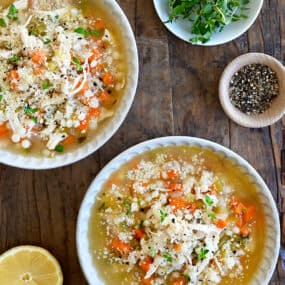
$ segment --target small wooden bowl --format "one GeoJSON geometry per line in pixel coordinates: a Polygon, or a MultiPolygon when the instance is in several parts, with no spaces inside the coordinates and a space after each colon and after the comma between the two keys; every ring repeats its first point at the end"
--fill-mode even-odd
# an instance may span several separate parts
{"type": "Polygon", "coordinates": [[[224,110],[228,117],[238,124],[245,127],[254,128],[260,128],[268,126],[273,124],[277,122],[285,113],[285,68],[278,60],[271,56],[261,53],[249,53],[238,57],[231,62],[225,69],[221,77],[219,87],[219,96],[221,104],[224,110]],[[258,115],[247,115],[239,110],[231,103],[229,95],[229,88],[231,79],[234,74],[243,67],[250,64],[263,64],[269,66],[272,70],[276,72],[279,82],[280,91],[278,96],[274,99],[270,108],[263,113],[258,115]]]}

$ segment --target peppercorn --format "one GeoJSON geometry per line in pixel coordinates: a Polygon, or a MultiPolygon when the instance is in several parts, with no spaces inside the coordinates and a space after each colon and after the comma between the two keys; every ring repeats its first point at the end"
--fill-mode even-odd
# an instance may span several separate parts
{"type": "Polygon", "coordinates": [[[251,64],[245,66],[235,73],[232,78],[230,82],[230,99],[232,104],[237,108],[244,113],[248,115],[255,115],[263,113],[272,106],[272,102],[279,94],[279,84],[276,72],[266,65],[260,64],[251,64]]]}

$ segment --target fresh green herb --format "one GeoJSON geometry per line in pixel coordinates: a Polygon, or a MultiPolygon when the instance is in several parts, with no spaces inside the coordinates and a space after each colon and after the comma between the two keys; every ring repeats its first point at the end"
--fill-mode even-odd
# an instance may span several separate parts
{"type": "Polygon", "coordinates": [[[153,257],[155,256],[157,252],[156,251],[153,247],[151,247],[150,252],[150,256],[153,257]]]}
{"type": "Polygon", "coordinates": [[[135,226],[136,229],[140,229],[144,227],[144,220],[141,220],[140,223],[135,226]]]}
{"type": "Polygon", "coordinates": [[[32,120],[36,125],[38,122],[38,121],[37,117],[33,117],[32,120]]]}
{"type": "Polygon", "coordinates": [[[74,31],[79,34],[82,35],[86,38],[88,37],[88,33],[87,30],[81,27],[79,27],[74,30],[74,31]]]}
{"type": "Polygon", "coordinates": [[[0,95],[0,103],[3,99],[3,95],[0,95]]]}
{"type": "Polygon", "coordinates": [[[0,18],[0,25],[1,27],[6,28],[7,26],[7,25],[6,21],[2,18],[0,18]]]}
{"type": "Polygon", "coordinates": [[[14,4],[12,4],[9,9],[7,16],[9,19],[14,21],[18,19],[18,10],[14,4]]]}
{"type": "Polygon", "coordinates": [[[129,200],[124,200],[124,202],[123,202],[126,209],[127,210],[126,215],[130,215],[131,213],[131,205],[129,200]]]}
{"type": "Polygon", "coordinates": [[[218,31],[222,31],[223,28],[231,22],[238,21],[248,17],[243,12],[248,9],[244,6],[249,3],[249,0],[177,0],[168,0],[170,9],[169,18],[167,22],[171,22],[181,18],[188,20],[192,22],[192,26],[191,31],[194,36],[189,40],[193,43],[198,43],[200,42],[205,43],[210,40],[213,34],[218,31]]]}
{"type": "Polygon", "coordinates": [[[48,38],[44,40],[44,44],[46,44],[46,45],[52,42],[52,40],[48,38]]]}
{"type": "Polygon", "coordinates": [[[83,71],[83,68],[80,61],[77,57],[74,57],[73,56],[72,61],[75,65],[77,70],[79,71],[83,71]]]}
{"type": "Polygon", "coordinates": [[[189,275],[188,274],[184,274],[183,276],[189,283],[190,281],[191,280],[189,275]]]}
{"type": "Polygon", "coordinates": [[[57,21],[59,19],[59,15],[57,15],[54,17],[57,21]]]}
{"type": "Polygon", "coordinates": [[[84,142],[87,138],[86,136],[83,136],[78,138],[78,143],[80,144],[84,142]]]}
{"type": "Polygon", "coordinates": [[[60,144],[55,147],[55,151],[61,153],[64,151],[64,146],[60,144]]]}
{"type": "Polygon", "coordinates": [[[168,213],[164,210],[166,209],[162,209],[161,211],[160,209],[160,219],[162,223],[168,215],[168,213]]]}
{"type": "Polygon", "coordinates": [[[42,87],[45,91],[46,90],[52,87],[53,85],[53,84],[47,81],[45,81],[42,83],[42,87]]]}
{"type": "Polygon", "coordinates": [[[207,249],[201,248],[198,253],[197,251],[196,253],[199,261],[203,261],[206,257],[207,253],[208,255],[209,250],[207,249]]]}
{"type": "Polygon", "coordinates": [[[98,210],[101,211],[106,209],[106,203],[104,202],[99,206],[98,210]]]}
{"type": "Polygon", "coordinates": [[[87,38],[91,36],[100,37],[100,32],[96,30],[88,29],[86,29],[82,27],[79,27],[74,30],[74,31],[79,34],[85,36],[83,37],[87,38]]]}
{"type": "Polygon", "coordinates": [[[162,257],[166,259],[168,262],[172,262],[173,260],[170,254],[168,253],[164,253],[162,257]]]}
{"type": "Polygon", "coordinates": [[[208,206],[212,206],[214,202],[213,201],[210,196],[206,195],[205,198],[206,203],[208,206]]]}
{"type": "Polygon", "coordinates": [[[90,36],[98,37],[102,36],[101,35],[100,31],[96,30],[90,30],[92,29],[88,30],[90,36]]]}
{"type": "Polygon", "coordinates": [[[208,215],[211,219],[215,220],[216,219],[216,215],[212,212],[208,213],[208,215]]]}
{"type": "Polygon", "coordinates": [[[31,109],[29,105],[27,105],[24,110],[26,114],[31,116],[39,110],[36,108],[31,109]]]}
{"type": "Polygon", "coordinates": [[[8,59],[10,61],[8,62],[14,63],[18,63],[20,59],[20,56],[16,55],[14,55],[8,59]]]}

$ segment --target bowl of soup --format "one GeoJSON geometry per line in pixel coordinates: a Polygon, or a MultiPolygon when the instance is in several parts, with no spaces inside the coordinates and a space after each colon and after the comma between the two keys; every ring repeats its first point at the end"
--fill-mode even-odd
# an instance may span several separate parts
{"type": "Polygon", "coordinates": [[[8,3],[0,11],[0,162],[22,168],[41,169],[58,167],[75,162],[91,154],[111,138],[123,122],[133,102],[136,90],[138,77],[138,55],[134,36],[128,20],[116,1],[108,0],[60,1],[22,0],[8,3]]]}
{"type": "Polygon", "coordinates": [[[270,191],[260,176],[252,166],[241,157],[225,147],[210,141],[189,137],[165,137],[144,142],[129,149],[112,160],[97,176],[87,192],[80,209],[77,226],[77,247],[80,263],[89,284],[103,285],[120,284],[168,284],[172,285],[195,284],[229,284],[233,285],[268,284],[276,265],[279,251],[280,235],[278,212],[270,191]]]}

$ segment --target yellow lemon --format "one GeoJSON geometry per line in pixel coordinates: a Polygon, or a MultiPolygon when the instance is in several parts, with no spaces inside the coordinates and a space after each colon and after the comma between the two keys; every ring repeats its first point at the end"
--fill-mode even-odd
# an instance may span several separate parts
{"type": "Polygon", "coordinates": [[[57,260],[46,250],[42,248],[34,246],[20,246],[11,249],[4,253],[0,257],[0,285],[63,285],[63,278],[61,268],[57,260]]]}

